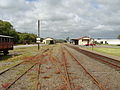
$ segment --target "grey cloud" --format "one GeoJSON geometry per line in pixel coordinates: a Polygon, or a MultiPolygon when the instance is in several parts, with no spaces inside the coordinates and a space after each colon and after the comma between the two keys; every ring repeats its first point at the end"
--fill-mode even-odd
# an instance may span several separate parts
{"type": "Polygon", "coordinates": [[[70,38],[83,36],[85,35],[93,37],[113,37],[113,38],[117,37],[118,34],[120,34],[120,25],[119,27],[120,21],[119,17],[120,15],[120,5],[119,7],[120,1],[118,0],[95,0],[97,1],[91,0],[37,0],[34,2],[33,0],[32,2],[24,0],[18,0],[16,3],[16,0],[0,0],[3,3],[0,3],[0,9],[1,15],[0,13],[0,18],[4,20],[8,20],[13,23],[13,24],[17,31],[36,33],[37,33],[37,21],[38,19],[42,19],[42,27],[41,36],[45,37],[49,36],[59,38],[64,38],[68,36],[72,37],[70,38]],[[5,1],[9,1],[5,3],[5,1]],[[102,25],[104,26],[99,26],[102,25]]]}
{"type": "Polygon", "coordinates": [[[25,2],[25,0],[0,0],[0,9],[12,11],[15,10],[13,11],[21,10],[26,11],[24,10],[29,9],[30,5],[29,7],[29,3],[25,2]]]}

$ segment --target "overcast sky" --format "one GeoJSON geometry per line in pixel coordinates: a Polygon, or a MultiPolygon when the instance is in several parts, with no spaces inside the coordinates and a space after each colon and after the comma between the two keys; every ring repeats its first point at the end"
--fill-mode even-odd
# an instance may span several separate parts
{"type": "Polygon", "coordinates": [[[26,32],[33,33],[37,34],[37,21],[38,19],[42,19],[41,35],[43,37],[65,38],[69,36],[71,38],[78,38],[82,36],[88,36],[98,38],[102,37],[103,38],[116,38],[120,33],[120,0],[0,0],[0,19],[2,20],[6,20],[12,23],[12,24],[17,31],[22,32],[26,32]]]}

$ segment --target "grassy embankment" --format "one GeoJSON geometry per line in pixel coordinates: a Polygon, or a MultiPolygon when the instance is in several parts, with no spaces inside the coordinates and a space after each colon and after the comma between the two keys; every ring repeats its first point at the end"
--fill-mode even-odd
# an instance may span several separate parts
{"type": "MultiPolygon", "coordinates": [[[[120,58],[120,48],[108,48],[98,47],[94,47],[93,50],[99,52],[112,55],[115,56],[119,56],[120,58]]],[[[91,50],[93,49],[91,48],[87,48],[91,50]]]]}

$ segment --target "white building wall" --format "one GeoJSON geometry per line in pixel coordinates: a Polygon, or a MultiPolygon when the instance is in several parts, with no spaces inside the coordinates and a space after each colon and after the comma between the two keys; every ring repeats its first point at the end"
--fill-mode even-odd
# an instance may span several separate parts
{"type": "Polygon", "coordinates": [[[42,41],[44,42],[42,43],[47,44],[47,41],[53,40],[55,44],[55,40],[51,38],[47,38],[42,41]]]}
{"type": "Polygon", "coordinates": [[[94,40],[95,39],[91,39],[89,43],[89,44],[93,44],[94,40]]]}
{"type": "Polygon", "coordinates": [[[42,43],[46,44],[46,40],[42,40],[44,41],[42,43]]]}
{"type": "MultiPolygon", "coordinates": [[[[78,41],[78,45],[83,45],[88,44],[88,41],[82,41],[82,39],[78,41]]],[[[91,39],[90,38],[89,44],[93,44],[93,41],[95,40],[91,39]]]]}
{"type": "Polygon", "coordinates": [[[82,44],[82,40],[78,40],[78,45],[81,45],[82,44]]]}
{"type": "Polygon", "coordinates": [[[108,44],[116,45],[120,45],[120,40],[118,39],[95,39],[95,41],[100,42],[98,43],[103,42],[104,45],[106,41],[108,44]]]}
{"type": "Polygon", "coordinates": [[[85,41],[79,40],[79,45],[83,45],[87,44],[87,41],[85,41]]]}

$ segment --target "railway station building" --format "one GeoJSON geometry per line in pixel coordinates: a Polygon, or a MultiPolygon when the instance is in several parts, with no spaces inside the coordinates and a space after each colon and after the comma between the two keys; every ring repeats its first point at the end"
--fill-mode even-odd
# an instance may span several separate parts
{"type": "Polygon", "coordinates": [[[71,39],[71,43],[75,45],[89,45],[93,44],[94,40],[94,39],[87,36],[83,36],[85,37],[81,37],[76,39],[71,39]]]}
{"type": "Polygon", "coordinates": [[[48,37],[44,39],[43,42],[45,44],[55,44],[55,39],[48,37]]]}

